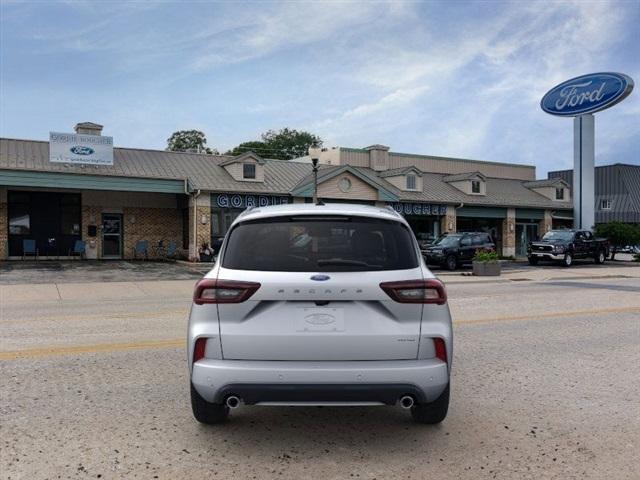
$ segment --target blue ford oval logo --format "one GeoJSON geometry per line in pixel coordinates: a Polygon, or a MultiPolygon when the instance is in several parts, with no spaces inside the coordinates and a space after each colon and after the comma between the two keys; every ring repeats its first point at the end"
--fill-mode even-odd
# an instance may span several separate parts
{"type": "Polygon", "coordinates": [[[96,152],[95,151],[95,150],[90,147],[84,146],[74,146],[70,148],[71,152],[77,155],[90,155],[96,152]]]}
{"type": "Polygon", "coordinates": [[[318,274],[311,276],[310,279],[316,281],[326,281],[330,279],[331,278],[327,275],[318,274]]]}
{"type": "Polygon", "coordinates": [[[566,81],[549,90],[541,100],[541,108],[549,114],[561,116],[576,116],[594,112],[608,108],[623,100],[631,93],[634,83],[632,79],[624,74],[608,72],[602,72],[580,76],[566,81]]]}

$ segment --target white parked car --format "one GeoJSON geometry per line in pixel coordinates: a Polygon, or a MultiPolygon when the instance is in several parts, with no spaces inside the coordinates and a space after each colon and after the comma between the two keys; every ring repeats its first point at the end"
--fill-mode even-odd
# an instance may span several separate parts
{"type": "Polygon", "coordinates": [[[349,204],[293,204],[250,209],[242,213],[230,228],[213,269],[196,285],[188,330],[188,354],[193,414],[198,421],[210,424],[223,421],[231,410],[243,405],[303,406],[308,405],[398,405],[411,411],[415,420],[424,423],[439,423],[447,416],[452,352],[452,327],[445,289],[424,264],[417,242],[404,218],[391,209],[349,204]]]}

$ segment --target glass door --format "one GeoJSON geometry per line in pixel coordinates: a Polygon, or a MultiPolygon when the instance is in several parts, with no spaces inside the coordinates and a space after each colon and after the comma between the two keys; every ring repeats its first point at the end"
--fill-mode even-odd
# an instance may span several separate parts
{"type": "Polygon", "coordinates": [[[102,258],[109,259],[118,259],[122,258],[122,214],[102,214],[102,258]]]}
{"type": "Polygon", "coordinates": [[[529,242],[537,240],[538,234],[538,224],[534,223],[516,223],[516,257],[523,257],[527,255],[527,249],[529,242]]]}

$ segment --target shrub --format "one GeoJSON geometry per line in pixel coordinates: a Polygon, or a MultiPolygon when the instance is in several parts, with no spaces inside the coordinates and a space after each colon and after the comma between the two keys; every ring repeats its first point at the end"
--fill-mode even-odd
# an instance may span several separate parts
{"type": "Polygon", "coordinates": [[[473,261],[478,262],[491,262],[498,261],[499,257],[497,253],[492,251],[483,251],[477,250],[473,258],[473,261]]]}

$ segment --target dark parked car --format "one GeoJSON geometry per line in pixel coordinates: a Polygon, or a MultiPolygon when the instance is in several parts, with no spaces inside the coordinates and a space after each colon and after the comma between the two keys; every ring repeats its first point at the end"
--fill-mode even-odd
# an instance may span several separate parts
{"type": "Polygon", "coordinates": [[[480,250],[485,251],[495,251],[495,245],[489,234],[484,232],[470,232],[466,233],[447,234],[440,237],[431,245],[423,251],[423,255],[427,264],[435,264],[440,266],[449,270],[454,270],[459,266],[471,263],[476,251],[480,250]]]}
{"type": "Polygon", "coordinates": [[[549,260],[558,262],[567,267],[572,265],[574,259],[592,259],[598,264],[603,264],[608,254],[609,245],[607,239],[596,239],[590,231],[584,230],[553,230],[546,233],[540,241],[532,242],[529,244],[527,256],[530,264],[535,265],[540,261],[545,260],[549,260]]]}
{"type": "Polygon", "coordinates": [[[422,251],[429,247],[436,239],[432,234],[419,232],[420,233],[415,233],[416,239],[417,239],[420,250],[422,251]]]}

